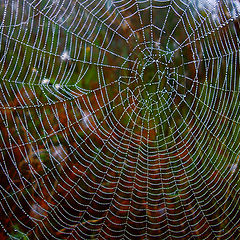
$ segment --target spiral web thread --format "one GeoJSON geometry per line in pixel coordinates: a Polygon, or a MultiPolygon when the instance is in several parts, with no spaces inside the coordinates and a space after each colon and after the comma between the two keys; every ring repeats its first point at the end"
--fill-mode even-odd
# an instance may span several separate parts
{"type": "Polygon", "coordinates": [[[239,95],[239,40],[240,26],[239,22],[240,2],[236,0],[207,1],[203,0],[187,0],[165,1],[161,0],[117,1],[113,0],[69,1],[31,1],[1,0],[0,27],[0,172],[1,176],[0,193],[0,207],[1,239],[203,239],[239,239],[239,186],[239,144],[240,140],[239,123],[240,112],[239,95]]]}

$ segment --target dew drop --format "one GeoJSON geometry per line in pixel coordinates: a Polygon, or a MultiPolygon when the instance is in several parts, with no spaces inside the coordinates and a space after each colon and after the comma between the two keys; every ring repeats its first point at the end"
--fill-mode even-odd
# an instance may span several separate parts
{"type": "Polygon", "coordinates": [[[37,70],[34,66],[32,69],[32,72],[36,73],[37,71],[37,70]]]}
{"type": "Polygon", "coordinates": [[[63,52],[62,56],[61,54],[61,58],[64,62],[64,60],[69,60],[70,58],[69,54],[67,53],[69,52],[64,51],[66,52],[63,52]]]}
{"type": "Polygon", "coordinates": [[[47,85],[49,84],[50,80],[46,78],[45,77],[42,81],[42,84],[47,85]]]}
{"type": "Polygon", "coordinates": [[[55,84],[55,88],[58,89],[60,89],[61,85],[60,87],[60,84],[55,84]]]}

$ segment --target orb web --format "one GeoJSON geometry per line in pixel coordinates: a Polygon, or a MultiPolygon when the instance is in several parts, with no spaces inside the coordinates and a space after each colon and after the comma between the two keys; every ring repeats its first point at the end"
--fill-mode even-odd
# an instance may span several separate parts
{"type": "Polygon", "coordinates": [[[131,0],[69,1],[51,0],[33,1],[1,0],[0,15],[0,170],[1,177],[0,192],[0,222],[2,239],[239,239],[239,186],[239,116],[239,66],[240,2],[236,0],[168,0],[131,0]]]}

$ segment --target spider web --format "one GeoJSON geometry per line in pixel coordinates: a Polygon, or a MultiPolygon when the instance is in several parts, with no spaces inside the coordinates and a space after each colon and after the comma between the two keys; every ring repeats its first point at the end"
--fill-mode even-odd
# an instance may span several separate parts
{"type": "Polygon", "coordinates": [[[239,0],[191,0],[164,1],[160,0],[117,0],[65,1],[55,0],[31,1],[1,0],[0,15],[0,160],[0,211],[1,239],[199,239],[238,239],[240,218],[239,177],[240,124],[239,71],[240,27],[239,22],[240,4],[239,0]]]}

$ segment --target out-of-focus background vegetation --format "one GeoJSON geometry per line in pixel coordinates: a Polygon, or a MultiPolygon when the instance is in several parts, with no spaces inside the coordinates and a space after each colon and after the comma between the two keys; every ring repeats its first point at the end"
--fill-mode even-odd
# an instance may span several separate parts
{"type": "Polygon", "coordinates": [[[230,225],[239,221],[239,166],[238,162],[239,146],[239,18],[233,14],[235,10],[223,1],[218,1],[215,12],[207,12],[204,6],[194,9],[199,3],[189,6],[183,1],[174,1],[171,8],[166,7],[169,3],[161,1],[152,2],[154,7],[149,8],[150,1],[129,1],[124,4],[118,0],[112,7],[110,0],[100,7],[97,2],[54,2],[45,0],[37,2],[25,1],[0,2],[1,41],[0,50],[0,149],[1,199],[0,203],[1,239],[34,239],[95,238],[102,228],[102,237],[117,236],[121,232],[133,234],[125,237],[134,239],[135,228],[140,230],[136,239],[144,239],[140,229],[145,230],[147,216],[149,235],[165,238],[170,230],[174,239],[176,233],[184,239],[189,239],[192,234],[199,235],[198,239],[214,239],[214,232],[219,233],[219,239],[224,239],[225,233],[238,238],[237,226],[230,225]],[[98,12],[95,7],[102,8],[98,12]],[[142,22],[138,19],[141,14],[142,22]]]}

